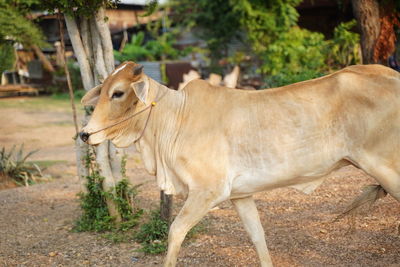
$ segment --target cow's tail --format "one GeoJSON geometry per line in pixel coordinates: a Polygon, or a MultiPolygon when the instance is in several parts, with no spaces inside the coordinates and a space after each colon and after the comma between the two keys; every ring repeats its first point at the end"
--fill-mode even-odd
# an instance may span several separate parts
{"type": "Polygon", "coordinates": [[[378,185],[368,185],[363,188],[362,191],[361,195],[360,195],[354,199],[352,203],[346,208],[344,212],[337,216],[334,221],[336,221],[348,215],[351,215],[356,213],[361,207],[365,207],[370,208],[375,201],[386,196],[387,192],[384,190],[382,186],[378,185]]]}

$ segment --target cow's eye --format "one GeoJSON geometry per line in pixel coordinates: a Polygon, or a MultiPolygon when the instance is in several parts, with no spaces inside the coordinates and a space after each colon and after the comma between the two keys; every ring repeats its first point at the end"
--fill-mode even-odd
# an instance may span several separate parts
{"type": "Polygon", "coordinates": [[[115,91],[112,95],[112,99],[117,98],[119,98],[123,96],[124,92],[120,91],[115,91]]]}

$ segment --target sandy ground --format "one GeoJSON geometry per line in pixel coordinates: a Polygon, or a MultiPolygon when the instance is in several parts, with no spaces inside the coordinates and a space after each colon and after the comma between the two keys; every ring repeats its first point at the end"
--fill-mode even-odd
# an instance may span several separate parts
{"type": "MultiPolygon", "coordinates": [[[[70,111],[54,107],[38,108],[17,107],[20,99],[0,99],[0,147],[24,143],[27,150],[40,149],[34,156],[33,160],[57,160],[62,161],[44,171],[56,178],[49,183],[0,191],[0,266],[161,266],[163,255],[147,256],[137,252],[138,244],[132,243],[114,244],[103,238],[100,234],[71,232],[73,222],[79,215],[79,206],[76,194],[79,190],[78,181],[75,174],[74,155],[72,137],[74,133],[70,111]],[[3,100],[16,105],[2,105],[3,100]]],[[[400,204],[389,196],[377,202],[370,211],[354,217],[333,222],[334,219],[359,192],[364,185],[374,183],[373,179],[353,167],[346,167],[330,175],[320,187],[310,195],[305,195],[293,189],[286,188],[258,194],[255,197],[266,234],[267,243],[275,266],[400,266],[400,238],[398,230],[400,219],[400,204]]],[[[205,219],[206,231],[198,235],[196,239],[185,242],[180,254],[178,266],[258,266],[258,257],[230,202],[225,202],[216,210],[209,213],[205,219]]],[[[145,182],[138,197],[144,207],[156,207],[158,203],[158,191],[153,177],[149,176],[142,167],[139,155],[131,148],[128,163],[128,175],[133,184],[145,182]]],[[[175,209],[175,214],[183,203],[177,199],[175,209]]]]}

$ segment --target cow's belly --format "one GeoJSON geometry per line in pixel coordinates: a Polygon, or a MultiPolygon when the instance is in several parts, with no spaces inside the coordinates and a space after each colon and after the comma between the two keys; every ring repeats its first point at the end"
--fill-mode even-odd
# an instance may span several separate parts
{"type": "Polygon", "coordinates": [[[333,162],[328,161],[324,164],[312,164],[309,168],[296,170],[296,169],[285,170],[285,168],[280,169],[277,167],[268,169],[255,167],[254,169],[248,169],[246,172],[242,170],[233,175],[232,181],[231,198],[237,198],[253,194],[259,192],[285,187],[309,183],[313,187],[313,181],[316,186],[320,184],[321,178],[335,170],[347,165],[352,164],[345,160],[338,160],[333,162]]]}

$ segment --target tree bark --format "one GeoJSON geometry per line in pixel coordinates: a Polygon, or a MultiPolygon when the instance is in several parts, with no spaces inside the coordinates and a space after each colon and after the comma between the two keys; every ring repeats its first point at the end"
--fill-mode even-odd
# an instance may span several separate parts
{"type": "Polygon", "coordinates": [[[84,88],[87,91],[91,89],[95,86],[93,76],[87,55],[83,46],[79,30],[75,19],[67,15],[64,15],[67,26],[68,32],[74,51],[76,57],[78,61],[80,67],[80,71],[84,88]]]}
{"type": "Polygon", "coordinates": [[[80,184],[81,192],[86,193],[87,193],[86,181],[86,177],[89,175],[89,171],[87,167],[86,166],[86,162],[88,154],[88,145],[81,140],[80,138],[76,138],[75,143],[75,148],[78,176],[80,184]]]}
{"type": "MultiPolygon", "coordinates": [[[[105,22],[105,13],[102,7],[93,19],[80,18],[79,28],[75,18],[66,15],[65,18],[71,41],[78,61],[85,90],[89,90],[102,81],[114,70],[114,63],[113,50],[110,33],[107,25],[105,22]]],[[[109,141],[105,141],[97,147],[96,160],[100,170],[100,174],[104,177],[103,184],[103,190],[108,192],[115,193],[115,185],[122,179],[121,166],[123,151],[114,147],[109,141]]],[[[87,147],[79,139],[76,144],[77,152],[78,172],[80,177],[88,175],[88,170],[84,170],[79,167],[85,159],[87,151],[87,147]],[[82,152],[86,147],[86,153],[82,152]]],[[[110,215],[116,218],[117,223],[122,220],[115,202],[111,199],[107,198],[107,205],[110,215]]]]}
{"type": "Polygon", "coordinates": [[[354,14],[357,20],[357,23],[361,33],[361,44],[363,64],[368,64],[377,63],[374,59],[374,50],[376,41],[379,35],[380,29],[379,8],[379,4],[377,0],[352,0],[352,5],[354,14]]]}
{"type": "Polygon", "coordinates": [[[80,33],[82,37],[82,44],[85,52],[89,61],[89,64],[91,68],[92,70],[94,66],[93,52],[92,49],[91,32],[89,23],[89,19],[85,18],[81,18],[80,27],[80,33]]]}
{"type": "Polygon", "coordinates": [[[95,16],[95,19],[99,34],[101,39],[101,43],[103,48],[104,60],[106,69],[109,74],[114,70],[114,66],[115,62],[114,61],[113,48],[110,31],[108,26],[106,23],[105,8],[103,7],[98,10],[98,11],[95,16]]]}
{"type": "Polygon", "coordinates": [[[112,173],[116,183],[120,181],[124,178],[122,174],[123,173],[122,166],[122,161],[125,154],[125,150],[120,148],[116,148],[110,141],[109,143],[109,159],[111,166],[112,173]]]}
{"type": "Polygon", "coordinates": [[[169,195],[165,194],[163,190],[161,191],[160,192],[160,217],[170,225],[172,220],[172,211],[173,199],[173,195],[169,195]]]}
{"type": "MultiPolygon", "coordinates": [[[[110,163],[109,158],[109,141],[106,141],[97,146],[96,161],[98,163],[100,170],[100,176],[104,177],[103,186],[103,190],[110,193],[115,194],[115,189],[116,183],[112,172],[110,163]]],[[[116,218],[116,223],[121,222],[121,217],[118,211],[118,209],[115,203],[112,199],[106,198],[108,210],[110,215],[116,218]]]]}
{"type": "Polygon", "coordinates": [[[105,61],[103,52],[102,43],[100,36],[97,30],[97,27],[95,21],[92,21],[90,25],[91,27],[92,41],[93,51],[95,66],[95,76],[102,82],[107,77],[109,72],[107,70],[105,65],[105,61]]]}
{"type": "Polygon", "coordinates": [[[50,62],[47,58],[43,53],[41,49],[36,45],[31,45],[31,47],[34,51],[36,55],[37,55],[39,59],[42,63],[44,68],[45,69],[50,72],[54,72],[55,70],[51,63],[50,62]]]}

